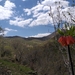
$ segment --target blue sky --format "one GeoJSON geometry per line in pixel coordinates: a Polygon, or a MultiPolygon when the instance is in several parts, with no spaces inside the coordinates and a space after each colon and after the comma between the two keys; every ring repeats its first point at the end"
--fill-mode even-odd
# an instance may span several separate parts
{"type": "MultiPolygon", "coordinates": [[[[69,4],[69,2],[67,1],[64,2],[63,0],[0,0],[0,25],[4,30],[5,28],[5,33],[4,31],[5,36],[15,36],[30,37],[34,37],[32,36],[36,37],[40,37],[48,35],[54,31],[54,28],[53,27],[51,18],[48,16],[49,10],[49,4],[51,5],[53,1],[61,1],[63,2],[63,6],[65,6],[64,9],[68,8],[69,4]],[[41,1],[41,5],[40,3],[41,1]]],[[[54,7],[53,10],[54,12],[54,7]]]]}

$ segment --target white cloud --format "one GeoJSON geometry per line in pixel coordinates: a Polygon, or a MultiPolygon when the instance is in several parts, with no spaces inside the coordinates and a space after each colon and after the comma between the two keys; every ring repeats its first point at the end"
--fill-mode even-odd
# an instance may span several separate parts
{"type": "Polygon", "coordinates": [[[1,3],[2,0],[0,0],[1,3]]]}
{"type": "Polygon", "coordinates": [[[39,3],[34,7],[33,7],[30,9],[26,8],[28,9],[23,9],[25,13],[27,13],[28,16],[32,14],[33,21],[29,24],[30,27],[35,26],[41,25],[45,25],[49,24],[50,18],[48,15],[48,12],[49,8],[50,7],[46,6],[43,5],[39,3]],[[48,11],[45,13],[43,12],[48,11]],[[35,19],[34,20],[34,18],[35,18],[35,19]]]}
{"type": "Polygon", "coordinates": [[[37,18],[39,16],[43,14],[43,12],[41,12],[39,13],[35,14],[34,13],[33,18],[37,18]]]}
{"type": "Polygon", "coordinates": [[[18,31],[13,29],[7,28],[5,28],[5,31],[18,31]]]}
{"type": "Polygon", "coordinates": [[[38,1],[37,5],[29,9],[27,8],[23,9],[23,11],[24,11],[26,15],[24,16],[28,17],[28,19],[16,20],[18,19],[12,20],[10,20],[10,24],[13,25],[22,27],[27,26],[27,25],[31,27],[40,25],[44,25],[53,24],[53,22],[52,17],[49,16],[50,10],[50,5],[52,10],[50,11],[53,13],[54,23],[57,24],[58,23],[60,19],[64,21],[71,22],[72,22],[70,18],[70,16],[67,12],[69,11],[72,15],[75,20],[75,12],[74,14],[75,10],[75,7],[71,7],[69,6],[69,2],[65,0],[43,0],[42,2],[41,0],[41,5],[38,1]],[[60,13],[60,17],[58,16],[59,14],[57,8],[59,8],[60,13]],[[67,17],[66,17],[62,14],[64,13],[67,17]]]}
{"type": "Polygon", "coordinates": [[[35,38],[47,36],[51,34],[52,33],[39,33],[39,34],[31,36],[29,37],[37,37],[35,38]]]}
{"type": "Polygon", "coordinates": [[[22,10],[24,10],[24,12],[26,12],[28,16],[32,14],[31,13],[30,9],[27,8],[22,10]]]}
{"type": "Polygon", "coordinates": [[[65,8],[65,10],[62,10],[63,14],[65,14],[65,16],[64,16],[61,14],[63,20],[67,21],[69,23],[74,23],[75,25],[75,22],[72,21],[73,18],[75,21],[75,12],[74,14],[75,10],[75,7],[67,7],[69,8],[65,8]],[[69,15],[70,12],[71,15],[69,15]],[[65,19],[65,17],[66,17],[66,18],[65,19]]]}
{"type": "Polygon", "coordinates": [[[46,6],[55,6],[59,7],[59,5],[65,7],[67,7],[69,3],[69,2],[65,0],[45,0],[41,2],[43,3],[42,4],[46,6]]]}
{"type": "MultiPolygon", "coordinates": [[[[53,14],[54,21],[56,25],[59,22],[59,20],[65,21],[69,23],[74,23],[75,24],[72,20],[72,19],[75,19],[75,13],[74,12],[75,12],[75,7],[71,7],[71,6],[69,6],[69,1],[66,0],[44,0],[44,1],[42,1],[42,4],[47,6],[51,6],[51,11],[53,14]],[[60,17],[58,16],[60,11],[60,17]],[[68,14],[70,13],[71,15],[68,14]],[[59,9],[57,10],[57,9],[59,9]],[[58,11],[59,10],[59,12],[58,11]],[[64,16],[64,15],[66,15],[64,16]],[[68,12],[69,12],[69,13],[68,12]],[[66,16],[66,17],[65,17],[66,16]],[[72,18],[72,19],[71,18],[72,18]]],[[[51,18],[51,17],[50,17],[51,18]]]]}
{"type": "Polygon", "coordinates": [[[15,4],[11,2],[8,0],[5,2],[4,8],[8,9],[9,10],[10,10],[15,7],[15,4]]]}
{"type": "MultiPolygon", "coordinates": [[[[58,23],[60,21],[58,19],[60,18],[56,16],[59,15],[58,12],[57,8],[60,6],[62,8],[59,9],[60,11],[61,16],[60,16],[62,20],[65,20],[65,18],[62,14],[62,10],[64,12],[65,9],[67,14],[67,12],[66,8],[70,7],[69,6],[69,2],[65,0],[45,0],[40,3],[42,4],[39,3],[35,6],[30,9],[27,8],[23,10],[25,11],[23,12],[27,13],[27,16],[32,15],[33,20],[30,24],[29,26],[33,27],[32,26],[44,25],[53,24],[53,20],[52,19],[49,15],[50,14],[48,14],[50,10],[50,6],[51,6],[54,19],[54,22],[58,23]],[[63,17],[63,18],[62,19],[62,17],[63,17]]],[[[73,11],[73,13],[74,13],[74,12],[73,11]]],[[[69,15],[68,14],[68,16],[69,16],[69,15]]]]}
{"type": "Polygon", "coordinates": [[[43,9],[43,11],[49,11],[50,9],[50,7],[46,6],[44,6],[43,9]]]}
{"type": "Polygon", "coordinates": [[[14,12],[11,10],[15,7],[16,7],[14,3],[13,3],[8,0],[6,0],[5,4],[3,5],[5,6],[1,6],[0,4],[0,20],[8,19],[12,16],[14,12]]]}
{"type": "Polygon", "coordinates": [[[7,28],[5,28],[4,35],[8,35],[6,34],[12,31],[16,31],[14,32],[18,31],[13,29],[7,28]]]}
{"type": "Polygon", "coordinates": [[[31,27],[41,25],[48,25],[50,22],[50,18],[47,13],[42,13],[42,14],[38,16],[36,20],[32,21],[30,25],[29,26],[31,27]]]}
{"type": "Polygon", "coordinates": [[[15,20],[10,20],[10,25],[13,25],[21,27],[28,26],[32,20],[33,19],[29,19],[23,20],[25,19],[21,18],[16,17],[15,20]]]}
{"type": "Polygon", "coordinates": [[[31,15],[31,12],[34,16],[35,13],[35,15],[39,13],[38,12],[42,11],[43,7],[43,5],[41,4],[39,4],[35,6],[30,9],[26,8],[27,9],[23,9],[26,14],[27,12],[27,15],[31,15]]]}
{"type": "Polygon", "coordinates": [[[36,6],[31,8],[31,13],[32,11],[33,15],[39,13],[41,10],[42,12],[43,6],[42,4],[39,4],[37,5],[36,6]]]}

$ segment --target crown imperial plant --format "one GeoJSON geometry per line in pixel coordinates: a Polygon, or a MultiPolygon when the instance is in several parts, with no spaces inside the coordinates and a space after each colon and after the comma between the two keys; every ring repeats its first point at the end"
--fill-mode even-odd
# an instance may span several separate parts
{"type": "MultiPolygon", "coordinates": [[[[72,60],[70,50],[70,45],[75,43],[75,39],[72,37],[75,36],[75,26],[71,26],[68,30],[67,28],[64,32],[62,30],[58,29],[58,33],[62,35],[63,36],[59,37],[58,42],[63,46],[67,46],[68,50],[67,48],[67,53],[69,62],[69,66],[71,66],[67,69],[69,69],[71,74],[69,75],[74,75],[74,72],[72,60]]],[[[67,26],[66,25],[66,27],[67,27],[67,26]]]]}

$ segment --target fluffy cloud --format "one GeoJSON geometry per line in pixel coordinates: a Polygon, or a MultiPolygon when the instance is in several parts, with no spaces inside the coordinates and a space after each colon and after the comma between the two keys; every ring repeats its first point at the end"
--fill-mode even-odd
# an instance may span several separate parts
{"type": "Polygon", "coordinates": [[[0,4],[0,20],[8,19],[12,16],[14,12],[11,10],[15,7],[16,7],[14,3],[13,3],[8,0],[6,0],[4,6],[1,6],[0,4]]]}
{"type": "Polygon", "coordinates": [[[30,8],[26,8],[22,10],[25,12],[26,15],[24,16],[29,18],[24,20],[24,19],[19,20],[15,19],[16,20],[10,20],[10,24],[13,25],[22,27],[27,26],[27,25],[31,27],[40,25],[44,25],[53,24],[53,21],[55,25],[56,24],[60,21],[58,20],[61,20],[66,21],[71,23],[72,22],[71,17],[68,13],[69,11],[73,17],[74,20],[75,16],[75,12],[74,14],[75,10],[75,7],[71,7],[69,6],[69,2],[65,0],[43,0],[42,2],[41,0],[41,5],[38,1],[37,5],[29,9],[30,8]],[[52,19],[51,14],[52,12],[54,21],[52,19]],[[59,10],[60,12],[60,16],[58,16],[59,14],[59,10]],[[50,5],[51,7],[51,13],[50,10],[50,5]],[[65,14],[66,16],[67,17],[64,16],[65,14]],[[50,12],[50,17],[49,15],[50,12]]]}
{"type": "Polygon", "coordinates": [[[54,23],[56,24],[57,23],[59,22],[59,16],[58,15],[59,15],[58,10],[57,9],[59,8],[59,11],[60,11],[60,18],[61,20],[69,22],[70,21],[70,15],[69,16],[67,12],[69,11],[69,12],[72,12],[73,15],[74,15],[74,11],[75,11],[73,8],[73,7],[69,7],[69,2],[65,0],[45,0],[41,2],[41,4],[39,3],[38,4],[30,9],[28,9],[28,8],[24,9],[24,12],[27,13],[27,16],[32,15],[33,21],[30,23],[30,25],[29,25],[31,28],[32,26],[38,26],[38,25],[48,25],[48,24],[53,24],[53,21],[52,18],[49,16],[49,14],[48,14],[50,10],[50,6],[51,6],[51,11],[53,13],[54,23]],[[64,13],[67,17],[66,17],[63,15],[63,11],[64,13]],[[69,8],[70,8],[70,11],[69,11],[69,8]],[[73,10],[71,10],[71,8],[72,8],[73,10]],[[67,20],[67,18],[69,19],[67,20]],[[59,8],[60,7],[60,8],[59,8]],[[73,11],[73,12],[72,11],[73,11]],[[69,17],[69,18],[68,18],[69,17]]]}
{"type": "Polygon", "coordinates": [[[69,3],[68,1],[64,0],[46,0],[42,1],[42,4],[48,6],[55,6],[53,7],[58,6],[59,8],[59,5],[65,7],[67,7],[69,3]]]}
{"type": "Polygon", "coordinates": [[[16,26],[23,27],[29,25],[32,20],[33,19],[27,19],[25,20],[22,18],[15,17],[15,20],[10,20],[10,25],[15,25],[16,26]]]}
{"type": "Polygon", "coordinates": [[[18,31],[13,29],[7,28],[5,28],[4,35],[8,35],[6,34],[12,31],[18,31]]]}
{"type": "Polygon", "coordinates": [[[5,31],[18,31],[13,29],[7,28],[5,28],[5,31]]]}
{"type": "Polygon", "coordinates": [[[33,26],[44,25],[48,25],[50,22],[50,18],[47,13],[42,13],[42,14],[38,16],[36,20],[33,20],[29,26],[32,27],[33,26]]]}
{"type": "Polygon", "coordinates": [[[8,9],[9,10],[10,10],[15,7],[15,4],[11,2],[8,0],[7,0],[4,5],[4,8],[8,9]]]}
{"type": "MultiPolygon", "coordinates": [[[[58,24],[60,20],[65,21],[69,23],[74,23],[75,25],[75,22],[71,20],[74,19],[75,19],[75,12],[74,14],[75,10],[75,7],[73,7],[69,6],[69,2],[66,0],[57,0],[59,1],[55,0],[46,0],[42,1],[42,4],[47,6],[50,7],[51,7],[50,17],[52,12],[53,15],[54,23],[55,24],[57,25],[58,24]],[[69,13],[70,13],[70,14],[69,15],[69,13]]],[[[52,24],[52,21],[49,22],[52,24]]],[[[50,18],[52,18],[51,16],[50,18]]]]}
{"type": "Polygon", "coordinates": [[[39,34],[31,36],[29,37],[37,37],[35,38],[47,36],[51,34],[52,33],[39,33],[39,34]]]}
{"type": "Polygon", "coordinates": [[[43,5],[41,4],[39,4],[35,6],[30,9],[26,8],[27,9],[23,9],[26,14],[27,12],[27,15],[30,15],[32,12],[33,16],[35,13],[35,15],[39,13],[37,12],[39,12],[43,9],[43,5]]]}
{"type": "Polygon", "coordinates": [[[75,24],[75,22],[73,20],[75,20],[75,13],[74,13],[75,12],[75,7],[67,7],[67,8],[65,8],[65,10],[62,10],[62,11],[65,16],[64,16],[61,14],[62,20],[65,20],[66,22],[75,24]],[[72,19],[74,19],[72,20],[72,19]],[[66,17],[66,18],[65,18],[66,17]]]}
{"type": "Polygon", "coordinates": [[[50,18],[48,15],[48,12],[49,8],[50,7],[46,6],[43,5],[39,3],[34,7],[30,8],[32,9],[25,8],[27,9],[23,9],[26,14],[27,12],[27,16],[31,15],[32,14],[33,21],[28,25],[31,27],[41,25],[45,25],[49,24],[50,18]],[[46,13],[44,12],[47,11],[46,13]]]}
{"type": "Polygon", "coordinates": [[[43,7],[43,5],[41,4],[40,4],[36,5],[36,6],[31,8],[31,13],[32,11],[33,15],[38,14],[38,12],[42,11],[43,7]]]}
{"type": "Polygon", "coordinates": [[[24,10],[24,12],[26,12],[28,16],[31,15],[31,11],[27,8],[22,10],[24,10]]]}

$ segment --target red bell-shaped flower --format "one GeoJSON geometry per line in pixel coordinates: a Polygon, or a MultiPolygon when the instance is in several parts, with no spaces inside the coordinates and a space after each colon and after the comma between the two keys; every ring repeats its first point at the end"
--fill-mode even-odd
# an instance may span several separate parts
{"type": "Polygon", "coordinates": [[[67,37],[63,36],[59,38],[58,41],[62,46],[67,46],[66,39],[66,38],[67,37]]]}
{"type": "Polygon", "coordinates": [[[66,39],[67,45],[74,44],[75,43],[75,39],[71,36],[66,36],[66,39]]]}
{"type": "Polygon", "coordinates": [[[71,36],[63,36],[59,38],[58,41],[62,46],[66,46],[72,44],[74,44],[75,43],[75,39],[71,36]]]}

